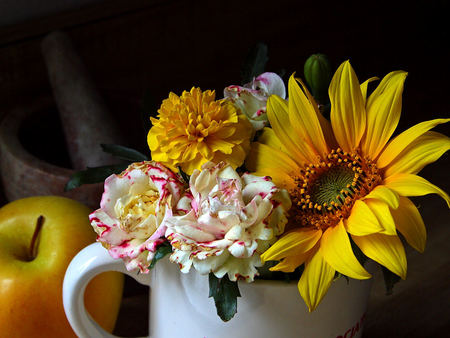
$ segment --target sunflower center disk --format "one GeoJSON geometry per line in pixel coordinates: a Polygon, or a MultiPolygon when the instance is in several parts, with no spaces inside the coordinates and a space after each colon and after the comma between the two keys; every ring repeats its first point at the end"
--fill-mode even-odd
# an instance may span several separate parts
{"type": "Polygon", "coordinates": [[[355,181],[354,177],[354,173],[350,168],[341,166],[330,167],[326,172],[321,173],[312,183],[310,189],[311,200],[319,205],[328,204],[332,202],[339,203],[339,198],[341,199],[345,198],[344,192],[351,193],[349,189],[351,185],[355,181]]]}
{"type": "Polygon", "coordinates": [[[302,169],[299,175],[294,178],[297,187],[290,192],[293,203],[293,220],[297,226],[308,227],[313,227],[324,230],[329,227],[337,224],[340,220],[349,216],[352,207],[356,200],[368,194],[382,180],[379,171],[373,162],[368,159],[363,159],[356,153],[346,153],[339,148],[336,150],[332,150],[326,159],[317,164],[311,164],[302,169]]]}

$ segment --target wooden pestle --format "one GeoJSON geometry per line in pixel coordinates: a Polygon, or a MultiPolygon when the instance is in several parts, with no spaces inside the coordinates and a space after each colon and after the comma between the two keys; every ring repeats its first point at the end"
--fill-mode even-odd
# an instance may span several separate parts
{"type": "Polygon", "coordinates": [[[47,35],[42,41],[41,46],[54,96],[59,112],[73,169],[79,170],[109,164],[117,163],[117,159],[102,151],[100,144],[123,144],[123,138],[116,122],[104,103],[80,58],[77,54],[67,34],[60,31],[56,31],[47,35]]]}

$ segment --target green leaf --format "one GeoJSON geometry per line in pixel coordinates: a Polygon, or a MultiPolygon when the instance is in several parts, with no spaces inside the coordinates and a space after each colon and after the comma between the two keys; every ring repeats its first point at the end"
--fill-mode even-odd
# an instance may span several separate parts
{"type": "Polygon", "coordinates": [[[348,284],[350,280],[349,281],[349,277],[337,271],[335,273],[334,279],[333,277],[333,281],[335,281],[340,278],[345,278],[347,282],[347,284],[348,284]]]}
{"type": "Polygon", "coordinates": [[[264,73],[265,69],[268,59],[268,48],[266,44],[259,42],[254,46],[250,50],[244,62],[242,69],[242,84],[248,83],[252,81],[254,77],[256,77],[261,74],[264,73]]]}
{"type": "Polygon", "coordinates": [[[294,281],[298,281],[303,273],[304,268],[303,264],[299,266],[292,272],[270,271],[270,268],[278,264],[278,261],[266,261],[262,267],[257,268],[259,275],[255,278],[263,280],[278,280],[287,282],[294,281]]]}
{"type": "Polygon", "coordinates": [[[167,255],[167,254],[172,253],[172,248],[170,244],[166,241],[165,242],[158,246],[157,251],[156,249],[155,255],[152,260],[150,265],[150,269],[152,269],[158,261],[167,255]]]}
{"type": "Polygon", "coordinates": [[[395,274],[383,266],[381,266],[381,267],[383,274],[386,290],[386,295],[391,295],[393,292],[393,288],[396,283],[400,281],[400,277],[395,274]]]}
{"type": "Polygon", "coordinates": [[[185,173],[181,168],[179,165],[178,168],[180,175],[186,184],[189,185],[190,180],[190,176],[185,173]]]}
{"type": "Polygon", "coordinates": [[[64,191],[68,191],[78,187],[84,184],[90,184],[102,182],[108,177],[113,174],[118,174],[127,168],[128,164],[120,164],[116,165],[110,165],[97,167],[87,168],[86,170],[75,172],[65,186],[64,191]]]}
{"type": "Polygon", "coordinates": [[[215,304],[218,316],[225,322],[229,321],[236,314],[237,310],[237,297],[241,297],[238,286],[238,283],[230,281],[227,274],[223,277],[219,279],[213,273],[209,273],[209,297],[213,297],[215,304]]]}
{"type": "Polygon", "coordinates": [[[140,152],[136,150],[124,146],[113,144],[101,144],[102,150],[118,158],[128,161],[135,162],[139,162],[148,160],[148,157],[140,152]]]}

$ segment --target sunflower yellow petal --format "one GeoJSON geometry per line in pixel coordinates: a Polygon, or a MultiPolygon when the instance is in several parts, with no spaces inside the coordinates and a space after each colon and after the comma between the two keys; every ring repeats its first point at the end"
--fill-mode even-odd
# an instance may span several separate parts
{"type": "Polygon", "coordinates": [[[373,81],[378,80],[378,77],[372,77],[364,81],[360,86],[362,95],[364,103],[365,105],[366,101],[367,93],[368,84],[373,81]]]}
{"type": "Polygon", "coordinates": [[[299,167],[295,161],[291,159],[288,155],[278,150],[264,144],[257,142],[251,143],[251,150],[246,160],[246,164],[249,170],[256,171],[260,170],[260,168],[268,167],[276,169],[281,170],[286,173],[299,172],[299,167]]]}
{"type": "Polygon", "coordinates": [[[308,89],[300,79],[297,79],[302,87],[303,91],[314,108],[322,130],[325,139],[328,146],[332,149],[336,149],[339,147],[335,137],[332,129],[331,124],[322,114],[319,110],[317,103],[311,94],[308,89]]]}
{"type": "Polygon", "coordinates": [[[384,185],[391,189],[395,191],[402,196],[421,196],[434,193],[439,195],[446,201],[448,206],[450,207],[450,199],[448,194],[444,191],[431,183],[425,179],[419,176],[411,174],[398,174],[386,178],[384,181],[384,185]]]}
{"type": "Polygon", "coordinates": [[[349,277],[356,279],[366,279],[372,277],[361,265],[356,258],[351,247],[350,241],[342,220],[336,226],[330,227],[323,233],[320,245],[320,249],[326,262],[337,271],[349,277]]]}
{"type": "Polygon", "coordinates": [[[446,151],[450,150],[450,138],[437,132],[429,131],[420,136],[408,145],[386,168],[385,175],[386,177],[400,173],[405,173],[416,174],[427,165],[434,162],[440,158],[446,151]]]}
{"type": "Polygon", "coordinates": [[[294,256],[290,256],[285,258],[276,265],[270,268],[269,270],[271,271],[275,271],[292,272],[299,266],[303,264],[311,255],[311,251],[309,251],[302,254],[299,254],[294,256]]]}
{"type": "Polygon", "coordinates": [[[308,251],[313,248],[320,238],[322,234],[322,230],[311,229],[313,230],[296,229],[285,234],[272,245],[269,249],[264,252],[261,256],[262,261],[275,260],[279,260],[286,257],[291,256],[302,254],[308,251]]]}
{"type": "Polygon", "coordinates": [[[317,153],[324,157],[327,155],[329,150],[327,145],[317,116],[316,109],[309,100],[301,88],[292,74],[289,80],[288,84],[289,98],[288,102],[289,110],[289,118],[291,123],[299,138],[307,144],[303,145],[313,148],[311,152],[312,154],[317,153]]]}
{"type": "Polygon", "coordinates": [[[388,206],[386,203],[380,200],[372,199],[368,199],[364,201],[374,214],[377,218],[380,224],[384,229],[381,233],[388,235],[397,235],[396,231],[395,224],[388,206]]]}
{"type": "Polygon", "coordinates": [[[409,245],[411,245],[413,248],[422,253],[425,249],[427,235],[425,226],[422,218],[418,210],[411,200],[406,197],[400,197],[400,207],[396,210],[392,210],[392,215],[395,221],[397,228],[405,238],[409,245]]]}
{"type": "Polygon", "coordinates": [[[366,133],[361,142],[361,146],[363,154],[367,155],[374,159],[376,158],[387,142],[392,135],[398,124],[400,117],[402,102],[403,85],[408,73],[401,71],[395,71],[386,75],[375,90],[370,96],[367,101],[366,108],[367,118],[366,133]]]}
{"type": "Polygon", "coordinates": [[[352,235],[352,238],[364,254],[368,257],[374,260],[405,280],[407,271],[407,263],[404,248],[400,240],[397,236],[393,236],[381,234],[373,234],[365,236],[356,236],[352,235]]]}
{"type": "Polygon", "coordinates": [[[382,152],[377,160],[377,168],[383,168],[390,164],[407,146],[419,137],[425,133],[429,130],[440,124],[449,122],[450,119],[433,119],[435,120],[426,121],[418,124],[408,129],[397,136],[390,141],[382,152]]]}
{"type": "Polygon", "coordinates": [[[286,101],[276,95],[269,96],[267,103],[267,115],[271,126],[277,136],[293,158],[300,164],[311,162],[313,156],[314,155],[307,151],[311,149],[302,146],[301,141],[296,133],[293,129],[289,120],[288,105],[286,101]]]}
{"type": "Polygon", "coordinates": [[[337,141],[344,151],[350,152],[357,148],[364,133],[366,125],[366,114],[364,102],[361,91],[359,82],[353,69],[349,61],[345,61],[338,69],[332,79],[329,89],[329,94],[331,105],[331,123],[337,141]]]}
{"type": "Polygon", "coordinates": [[[373,189],[370,193],[362,198],[362,200],[369,199],[374,199],[382,201],[386,203],[390,208],[394,209],[398,208],[399,204],[399,197],[397,193],[383,185],[379,185],[373,189]]]}
{"type": "Polygon", "coordinates": [[[365,235],[380,232],[385,230],[380,224],[377,218],[368,206],[364,202],[360,200],[356,200],[349,217],[345,222],[346,230],[351,234],[361,236],[365,235]]]}
{"type": "Polygon", "coordinates": [[[334,278],[335,271],[324,259],[319,249],[309,260],[305,262],[305,268],[299,281],[298,286],[299,291],[307,306],[310,312],[315,310],[327,292],[334,278]]]}
{"type": "Polygon", "coordinates": [[[272,167],[264,167],[252,172],[253,175],[258,176],[269,176],[272,180],[278,187],[283,188],[289,190],[296,188],[296,184],[291,175],[280,170],[272,167]]]}

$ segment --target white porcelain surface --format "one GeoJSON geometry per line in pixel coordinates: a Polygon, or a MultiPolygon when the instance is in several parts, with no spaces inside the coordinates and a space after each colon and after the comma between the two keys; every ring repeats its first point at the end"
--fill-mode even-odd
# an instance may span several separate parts
{"type": "Polygon", "coordinates": [[[259,281],[249,284],[240,281],[239,286],[242,297],[238,298],[238,311],[234,318],[224,324],[217,315],[213,299],[208,297],[208,276],[201,276],[193,270],[187,274],[181,273],[176,265],[169,262],[167,258],[160,261],[148,275],[138,275],[126,271],[122,262],[111,258],[107,252],[98,242],[82,250],[69,265],[64,282],[63,297],[66,314],[75,332],[81,337],[112,337],[94,323],[85,312],[83,301],[84,288],[91,278],[102,271],[114,270],[126,273],[134,277],[141,283],[150,286],[150,329],[150,337],[161,338],[186,337],[257,337],[261,338],[284,337],[324,337],[341,338],[361,337],[363,320],[372,281],[348,280],[341,278],[334,282],[325,298],[313,313],[308,313],[307,308],[298,292],[297,283],[288,283],[280,281],[259,281]]]}

